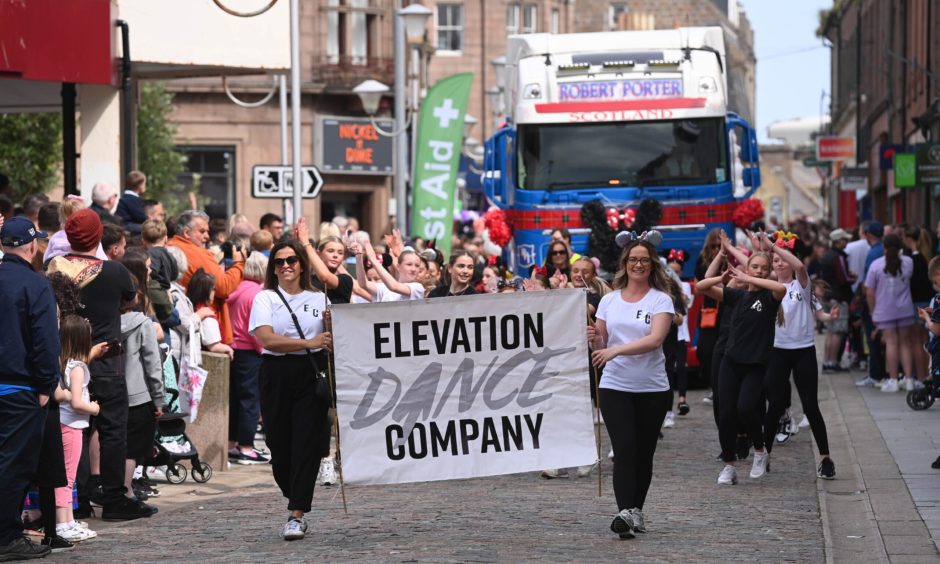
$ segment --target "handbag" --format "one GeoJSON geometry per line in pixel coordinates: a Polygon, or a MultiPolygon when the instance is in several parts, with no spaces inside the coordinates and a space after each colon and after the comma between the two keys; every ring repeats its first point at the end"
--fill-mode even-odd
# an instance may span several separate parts
{"type": "Polygon", "coordinates": [[[703,307],[700,311],[700,329],[712,329],[717,326],[718,314],[718,307],[708,308],[703,307]]]}
{"type": "Polygon", "coordinates": [[[189,354],[182,359],[180,372],[179,393],[180,407],[184,412],[188,410],[190,422],[194,422],[198,413],[198,409],[208,373],[208,371],[198,365],[198,337],[196,333],[195,324],[191,323],[189,327],[189,354]]]}
{"type": "MultiPolygon", "coordinates": [[[[315,353],[309,349],[305,349],[308,358],[312,366],[315,383],[315,394],[318,400],[329,405],[331,407],[335,407],[333,400],[333,395],[327,373],[320,369],[315,357],[315,353]]],[[[299,323],[298,318],[281,292],[276,286],[274,290],[289,312],[300,339],[306,339],[305,335],[299,323]]],[[[326,296],[324,293],[324,307],[326,300],[326,296]]]]}

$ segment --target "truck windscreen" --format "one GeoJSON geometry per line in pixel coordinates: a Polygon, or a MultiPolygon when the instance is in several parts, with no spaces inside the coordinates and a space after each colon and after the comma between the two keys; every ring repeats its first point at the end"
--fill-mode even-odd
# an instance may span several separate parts
{"type": "Polygon", "coordinates": [[[645,122],[625,122],[578,124],[520,124],[518,128],[518,187],[530,190],[559,190],[590,187],[619,186],[683,186],[722,183],[729,179],[724,119],[719,118],[645,122]]]}

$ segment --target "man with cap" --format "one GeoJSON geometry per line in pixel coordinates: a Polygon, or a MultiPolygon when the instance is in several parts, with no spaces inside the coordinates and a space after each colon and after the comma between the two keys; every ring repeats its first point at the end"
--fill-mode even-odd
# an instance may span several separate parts
{"type": "MultiPolygon", "coordinates": [[[[868,376],[856,382],[857,386],[878,386],[882,380],[886,377],[884,352],[882,348],[882,343],[876,338],[874,325],[867,307],[867,301],[863,299],[863,320],[865,333],[869,346],[869,362],[868,366],[869,372],[868,376]]],[[[882,241],[884,236],[885,228],[880,222],[872,221],[864,228],[864,235],[870,246],[864,268],[864,272],[860,273],[860,278],[865,279],[872,263],[884,255],[884,249],[882,241]]],[[[864,283],[859,285],[857,290],[862,296],[866,295],[864,283]]]]}
{"type": "MultiPolygon", "coordinates": [[[[852,236],[844,229],[836,229],[830,233],[830,247],[821,260],[821,272],[820,277],[828,284],[833,306],[838,307],[839,311],[848,313],[849,309],[848,305],[853,296],[852,285],[854,277],[848,266],[848,257],[844,250],[852,236]]],[[[825,322],[826,340],[824,355],[823,371],[828,372],[840,370],[840,356],[848,330],[847,315],[843,315],[838,318],[825,322]]]]}
{"type": "MultiPolygon", "coordinates": [[[[64,256],[56,257],[49,263],[48,273],[60,272],[70,277],[79,285],[84,317],[88,319],[92,327],[92,342],[107,342],[112,353],[89,364],[91,378],[89,389],[92,399],[98,401],[101,412],[93,419],[93,426],[98,432],[100,448],[100,471],[102,518],[109,520],[127,520],[150,516],[156,512],[154,508],[137,500],[124,486],[128,405],[128,399],[121,348],[121,307],[136,300],[136,288],[129,271],[119,262],[99,259],[94,255],[102,236],[103,226],[98,214],[87,208],[71,214],[64,227],[72,252],[64,256]]],[[[85,488],[80,487],[83,496],[96,486],[92,478],[85,488]]]]}
{"type": "Polygon", "coordinates": [[[0,243],[4,254],[0,266],[0,337],[0,418],[0,550],[0,561],[43,557],[50,552],[50,547],[33,543],[23,537],[22,509],[26,492],[37,467],[46,413],[45,407],[59,380],[59,345],[57,309],[51,283],[33,270],[30,263],[37,251],[37,238],[46,238],[47,234],[36,229],[32,221],[24,217],[15,217],[6,221],[0,229],[0,243]]]}

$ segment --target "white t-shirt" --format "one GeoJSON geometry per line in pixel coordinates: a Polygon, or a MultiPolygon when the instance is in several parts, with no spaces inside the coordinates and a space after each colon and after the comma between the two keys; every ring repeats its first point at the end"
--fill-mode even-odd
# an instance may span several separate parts
{"type": "MultiPolygon", "coordinates": [[[[264,290],[255,296],[248,322],[249,333],[257,337],[255,330],[261,326],[271,326],[275,334],[296,339],[300,338],[289,311],[277,294],[271,290],[264,290]]],[[[306,339],[312,339],[324,331],[323,318],[324,308],[330,304],[324,292],[303,291],[295,295],[288,294],[281,288],[281,293],[290,305],[297,318],[306,339]]],[[[263,349],[262,354],[281,356],[287,354],[263,349]]],[[[305,349],[290,354],[306,355],[305,349]]],[[[320,349],[310,349],[315,351],[320,349]]]]}
{"type": "MultiPolygon", "coordinates": [[[[69,402],[63,402],[59,404],[60,414],[60,423],[69,427],[77,429],[83,429],[89,427],[89,415],[75,412],[72,408],[69,402]]],[[[88,389],[88,385],[90,381],[90,373],[86,364],[80,361],[70,358],[67,362],[63,377],[63,383],[66,389],[71,389],[70,375],[74,368],[80,368],[83,374],[83,379],[81,397],[86,402],[90,401],[88,389]]]]}
{"type": "MultiPolygon", "coordinates": [[[[683,318],[683,322],[678,328],[678,341],[688,342],[691,340],[688,325],[688,313],[683,318]]],[[[680,286],[686,301],[686,307],[687,311],[690,309],[693,302],[693,296],[690,283],[684,281],[680,281],[680,286]]]]}
{"type": "Polygon", "coordinates": [[[383,283],[376,283],[377,291],[376,298],[373,303],[386,302],[392,302],[412,300],[423,299],[425,292],[424,286],[417,282],[411,282],[405,284],[411,288],[411,297],[406,297],[396,292],[392,291],[383,283]]]}
{"type": "Polygon", "coordinates": [[[213,345],[222,341],[221,330],[218,320],[214,317],[207,317],[201,321],[200,325],[201,341],[203,347],[208,347],[213,345]]]}
{"type": "MultiPolygon", "coordinates": [[[[598,307],[597,318],[605,321],[608,337],[607,347],[614,347],[635,341],[651,334],[652,319],[655,315],[665,313],[673,316],[675,312],[672,299],[668,294],[651,288],[641,300],[635,303],[628,303],[622,299],[620,289],[606,294],[601,300],[598,307]]],[[[600,385],[603,388],[629,392],[651,392],[668,391],[670,388],[665,369],[665,357],[661,347],[647,353],[627,356],[623,355],[617,357],[605,365],[600,385]]]]}
{"type": "Polygon", "coordinates": [[[812,288],[812,283],[808,281],[805,288],[801,287],[799,280],[795,278],[786,285],[787,292],[782,301],[782,305],[785,322],[784,326],[776,325],[775,330],[774,347],[782,349],[801,349],[815,346],[815,321],[812,288]]]}

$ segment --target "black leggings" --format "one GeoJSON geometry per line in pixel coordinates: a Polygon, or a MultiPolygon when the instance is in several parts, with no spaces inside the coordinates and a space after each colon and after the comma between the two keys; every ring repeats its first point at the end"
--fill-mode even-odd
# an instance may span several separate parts
{"type": "Polygon", "coordinates": [[[600,406],[612,445],[614,454],[613,486],[619,510],[636,508],[642,510],[651,481],[654,454],[663,420],[672,400],[670,391],[637,393],[600,388],[600,406]]]}
{"type": "Polygon", "coordinates": [[[815,439],[821,455],[828,456],[829,450],[826,426],[818,405],[818,368],[815,346],[799,349],[784,349],[774,348],[769,363],[765,381],[769,402],[769,406],[764,422],[764,438],[768,451],[771,450],[779,419],[789,404],[790,392],[790,376],[791,372],[802,404],[802,408],[809,421],[815,439]]]}
{"type": "Polygon", "coordinates": [[[719,343],[715,341],[712,343],[715,347],[713,351],[710,351],[708,356],[710,363],[708,371],[710,375],[710,384],[712,391],[712,398],[713,414],[716,426],[720,428],[719,408],[720,396],[720,370],[724,355],[726,340],[719,343]]]}
{"type": "Polygon", "coordinates": [[[324,439],[328,445],[330,430],[327,403],[318,399],[315,392],[316,381],[309,359],[304,355],[286,355],[282,356],[264,355],[261,366],[261,392],[260,405],[265,427],[265,441],[271,453],[272,469],[275,481],[288,501],[288,510],[310,511],[314,489],[323,451],[324,439]]]}
{"type": "Polygon", "coordinates": [[[719,416],[719,436],[723,462],[733,462],[736,458],[735,449],[740,421],[752,442],[755,450],[762,450],[764,446],[762,427],[763,410],[763,389],[766,366],[759,364],[738,363],[725,356],[722,362],[720,372],[720,386],[719,390],[721,405],[719,416]]]}
{"type": "Polygon", "coordinates": [[[678,392],[678,396],[683,397],[687,396],[687,372],[686,367],[687,341],[677,341],[672,349],[667,353],[664,346],[664,353],[666,353],[666,369],[671,391],[678,392]]]}

